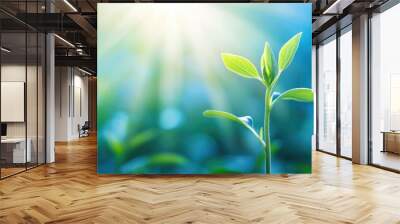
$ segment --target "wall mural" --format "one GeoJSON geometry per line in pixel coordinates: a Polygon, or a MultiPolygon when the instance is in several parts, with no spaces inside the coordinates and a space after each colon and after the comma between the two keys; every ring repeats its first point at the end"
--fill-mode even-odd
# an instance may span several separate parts
{"type": "Polygon", "coordinates": [[[225,174],[248,173],[274,174],[289,173],[311,173],[311,138],[313,130],[313,93],[311,89],[311,4],[198,4],[192,3],[158,4],[147,3],[143,4],[98,4],[98,174],[225,174]]]}

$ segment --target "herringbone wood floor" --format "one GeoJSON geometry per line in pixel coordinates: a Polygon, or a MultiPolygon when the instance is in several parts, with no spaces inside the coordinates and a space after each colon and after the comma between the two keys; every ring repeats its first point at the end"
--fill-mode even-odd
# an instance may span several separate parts
{"type": "Polygon", "coordinates": [[[102,176],[96,175],[96,139],[92,137],[80,141],[57,145],[57,163],[40,167],[10,178],[0,181],[0,223],[375,223],[400,223],[400,175],[375,168],[366,166],[353,165],[348,161],[317,152],[313,155],[313,175],[267,176],[256,175],[248,176],[102,176]]]}

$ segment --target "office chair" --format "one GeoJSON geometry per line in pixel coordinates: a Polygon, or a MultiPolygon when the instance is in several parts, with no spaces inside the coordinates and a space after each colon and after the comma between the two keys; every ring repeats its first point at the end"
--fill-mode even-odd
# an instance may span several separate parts
{"type": "Polygon", "coordinates": [[[89,134],[90,124],[89,126],[89,121],[85,121],[85,122],[80,128],[80,125],[78,125],[79,134],[79,138],[83,137],[87,137],[89,134]]]}

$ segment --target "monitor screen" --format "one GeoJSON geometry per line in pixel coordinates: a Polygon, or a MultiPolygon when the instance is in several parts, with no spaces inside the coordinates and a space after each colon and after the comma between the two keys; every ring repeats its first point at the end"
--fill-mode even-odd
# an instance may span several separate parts
{"type": "Polygon", "coordinates": [[[7,136],[7,124],[3,123],[1,123],[1,136],[7,136]]]}

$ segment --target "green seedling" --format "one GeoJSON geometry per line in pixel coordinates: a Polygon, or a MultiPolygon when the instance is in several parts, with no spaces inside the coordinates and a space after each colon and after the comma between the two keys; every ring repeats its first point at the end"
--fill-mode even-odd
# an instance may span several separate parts
{"type": "Polygon", "coordinates": [[[239,117],[233,114],[227,112],[215,110],[207,110],[203,112],[203,115],[207,117],[214,117],[226,119],[239,123],[250,131],[258,140],[263,147],[265,152],[265,170],[267,174],[271,173],[271,150],[270,127],[270,117],[273,107],[281,100],[292,100],[302,102],[313,102],[313,93],[311,89],[307,88],[294,88],[286,91],[281,94],[274,91],[282,74],[288,67],[291,63],[296,53],[301,39],[302,33],[299,33],[295,35],[282,46],[279,52],[278,63],[268,42],[265,43],[264,51],[261,57],[260,64],[261,72],[260,74],[254,64],[247,58],[237,55],[226,53],[222,53],[221,56],[225,67],[230,71],[245,78],[255,79],[261,82],[265,88],[265,103],[264,126],[258,129],[253,127],[253,119],[249,116],[239,117]]]}

